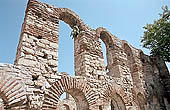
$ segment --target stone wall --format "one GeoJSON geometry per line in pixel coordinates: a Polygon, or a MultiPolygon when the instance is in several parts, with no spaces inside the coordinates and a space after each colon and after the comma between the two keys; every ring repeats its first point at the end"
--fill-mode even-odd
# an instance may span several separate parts
{"type": "Polygon", "coordinates": [[[92,29],[81,20],[79,16],[72,11],[66,8],[56,8],[47,4],[39,2],[35,0],[29,0],[25,15],[24,24],[23,22],[21,33],[14,65],[10,64],[0,64],[0,109],[9,110],[66,110],[142,110],[168,110],[170,107],[170,89],[169,72],[164,62],[159,58],[145,55],[140,49],[137,49],[132,46],[125,40],[121,40],[109,32],[104,28],[100,27],[96,29],[92,29]],[[59,21],[61,20],[68,24],[71,28],[78,27],[79,31],[76,37],[74,35],[74,48],[75,76],[71,77],[68,73],[58,73],[58,61],[59,21]],[[107,65],[104,65],[104,60],[102,48],[100,40],[102,40],[106,47],[107,65]],[[71,98],[68,97],[62,101],[60,99],[61,95],[65,92],[73,97],[71,98]]]}

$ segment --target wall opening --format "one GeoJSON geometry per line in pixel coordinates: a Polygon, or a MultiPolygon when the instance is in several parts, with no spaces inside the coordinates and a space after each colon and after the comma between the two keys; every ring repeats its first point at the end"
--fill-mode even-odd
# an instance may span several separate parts
{"type": "Polygon", "coordinates": [[[117,94],[115,94],[112,98],[110,104],[110,110],[126,110],[125,104],[124,103],[121,97],[117,94]]]}
{"type": "Polygon", "coordinates": [[[100,105],[99,108],[99,110],[103,110],[102,107],[102,105],[100,105]]]}
{"type": "Polygon", "coordinates": [[[74,106],[75,110],[88,110],[89,106],[86,98],[83,92],[78,89],[71,89],[66,93],[68,93],[67,96],[68,99],[73,100],[73,98],[76,104],[76,106],[75,108],[74,106]],[[68,95],[69,94],[71,95],[68,95]]]}
{"type": "Polygon", "coordinates": [[[111,110],[114,110],[114,107],[113,100],[111,100],[111,110]]]}
{"type": "Polygon", "coordinates": [[[86,110],[90,107],[89,106],[86,99],[84,95],[84,93],[77,89],[72,89],[68,90],[69,91],[63,93],[60,98],[60,101],[58,103],[58,107],[56,107],[60,110],[86,110]]]}
{"type": "Polygon", "coordinates": [[[59,34],[59,46],[58,61],[58,70],[59,74],[61,72],[66,72],[70,74],[68,75],[74,76],[74,49],[73,42],[74,44],[72,37],[71,39],[70,34],[72,30],[67,24],[62,21],[60,21],[59,34]]]}
{"type": "MultiPolygon", "coordinates": [[[[138,103],[139,107],[141,110],[145,110],[145,100],[142,94],[140,92],[137,96],[138,103]]],[[[157,110],[156,108],[155,110],[157,110]]]]}
{"type": "Polygon", "coordinates": [[[0,110],[5,110],[4,107],[4,100],[3,102],[2,98],[0,98],[0,110]]]}
{"type": "Polygon", "coordinates": [[[61,95],[60,100],[58,104],[58,108],[56,109],[61,110],[73,110],[73,109],[77,110],[76,107],[77,109],[76,102],[72,96],[68,93],[65,92],[61,95]]]}
{"type": "MultiPolygon", "coordinates": [[[[106,68],[107,65],[107,60],[106,51],[106,47],[104,43],[101,39],[99,39],[100,43],[101,43],[103,55],[104,59],[104,64],[106,68]]],[[[106,69],[108,72],[107,68],[106,69]]]]}
{"type": "Polygon", "coordinates": [[[112,47],[112,44],[114,44],[110,42],[112,42],[111,37],[106,31],[102,31],[101,33],[100,31],[100,38],[102,42],[101,41],[102,45],[104,56],[106,67],[107,73],[108,75],[112,75],[111,71],[110,73],[111,69],[111,65],[113,64],[113,60],[114,60],[112,57],[112,52],[111,54],[112,49],[111,51],[112,47]]]}

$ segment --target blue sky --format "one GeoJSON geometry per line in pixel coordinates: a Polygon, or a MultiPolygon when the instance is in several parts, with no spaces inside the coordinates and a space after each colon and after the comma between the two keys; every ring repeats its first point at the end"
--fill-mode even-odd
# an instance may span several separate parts
{"type": "MultiPolygon", "coordinates": [[[[148,23],[153,23],[154,20],[159,18],[159,13],[162,13],[161,7],[167,4],[170,8],[170,0],[38,0],[55,6],[56,7],[63,7],[68,8],[72,10],[77,13],[84,22],[90,26],[95,29],[98,27],[104,27],[122,40],[126,40],[132,45],[137,48],[142,49],[147,55],[150,52],[142,47],[140,41],[144,31],[143,27],[148,23]]],[[[18,43],[21,30],[21,26],[24,18],[26,6],[28,0],[0,0],[0,58],[0,63],[9,63],[13,64],[15,57],[18,43]]],[[[60,33],[59,58],[59,71],[65,71],[73,75],[74,68],[73,47],[73,40],[69,37],[71,31],[70,27],[66,24],[60,21],[60,28],[59,35],[60,33]]],[[[170,69],[170,65],[169,66],[170,69]]]]}

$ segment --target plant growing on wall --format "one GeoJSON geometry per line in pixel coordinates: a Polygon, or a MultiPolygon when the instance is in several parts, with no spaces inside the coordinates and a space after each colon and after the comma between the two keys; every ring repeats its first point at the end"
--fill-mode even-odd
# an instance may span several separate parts
{"type": "Polygon", "coordinates": [[[77,36],[80,32],[79,28],[77,28],[79,27],[75,25],[72,30],[70,37],[72,37],[72,39],[77,37],[77,36]]]}

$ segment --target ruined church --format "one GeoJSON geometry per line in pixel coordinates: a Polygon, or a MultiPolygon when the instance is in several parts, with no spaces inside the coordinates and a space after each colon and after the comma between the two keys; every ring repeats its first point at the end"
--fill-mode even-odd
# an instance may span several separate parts
{"type": "Polygon", "coordinates": [[[0,110],[170,110],[170,77],[169,72],[164,62],[161,58],[146,55],[139,49],[137,49],[124,40],[121,40],[102,27],[98,27],[97,29],[93,29],[84,23],[76,13],[66,8],[59,8],[34,0],[29,0],[28,2],[23,25],[22,24],[21,32],[14,64],[4,64],[0,63],[0,110]],[[70,76],[69,73],[64,72],[60,73],[58,71],[58,58],[59,26],[59,21],[62,20],[74,30],[72,34],[74,43],[74,72],[75,76],[70,76]],[[104,65],[104,57],[100,40],[102,40],[106,47],[107,65],[104,65]],[[66,93],[66,98],[62,100],[59,99],[63,93],[66,93]]]}

